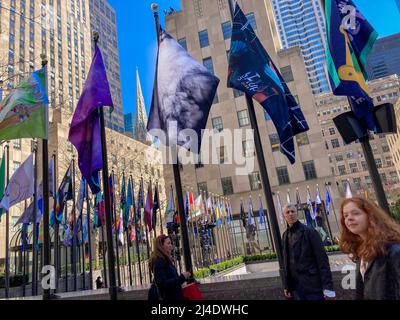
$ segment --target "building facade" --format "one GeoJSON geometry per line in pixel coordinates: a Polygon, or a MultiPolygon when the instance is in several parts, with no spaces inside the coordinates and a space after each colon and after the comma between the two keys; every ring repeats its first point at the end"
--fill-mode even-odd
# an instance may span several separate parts
{"type": "Polygon", "coordinates": [[[134,136],[134,124],[135,118],[133,113],[129,113],[124,115],[124,122],[125,134],[133,138],[134,136]]]}
{"type": "MultiPolygon", "coordinates": [[[[250,196],[253,200],[254,210],[258,212],[258,197],[261,196],[265,209],[266,203],[261,183],[259,168],[254,152],[254,140],[245,135],[246,129],[251,129],[245,96],[236,91],[226,87],[228,65],[227,54],[230,48],[231,18],[227,0],[182,1],[182,11],[171,14],[166,17],[166,29],[196,60],[201,62],[221,80],[209,117],[206,129],[218,131],[221,137],[225,130],[241,130],[241,140],[242,149],[234,150],[234,154],[243,153],[247,165],[238,165],[232,161],[228,145],[224,143],[218,146],[211,145],[208,151],[217,155],[218,164],[211,164],[211,159],[202,159],[202,164],[181,166],[182,183],[185,191],[193,190],[196,195],[200,190],[208,194],[221,195],[230,199],[233,212],[237,219],[242,198],[245,203],[245,211],[247,211],[247,202],[250,196]],[[254,168],[248,165],[254,161],[254,168]],[[237,168],[244,169],[238,174],[237,168]]],[[[297,46],[282,50],[280,44],[272,10],[268,1],[256,0],[237,1],[238,2],[274,62],[279,68],[293,94],[298,100],[311,130],[295,137],[296,163],[292,166],[279,150],[279,140],[273,123],[257,103],[255,110],[259,128],[274,199],[278,214],[278,196],[283,207],[289,194],[291,203],[295,203],[296,189],[298,189],[302,203],[306,202],[307,186],[314,200],[318,188],[325,195],[325,183],[330,183],[332,190],[332,196],[338,208],[340,196],[336,189],[334,176],[329,168],[329,160],[325,150],[325,144],[315,110],[313,92],[310,86],[301,51],[297,46]]],[[[165,181],[174,186],[171,166],[165,166],[165,181]]],[[[330,215],[329,223],[334,235],[338,229],[334,215],[330,215]]],[[[266,232],[262,231],[260,235],[261,247],[268,246],[266,232]]],[[[240,242],[240,222],[235,220],[234,232],[240,242]]],[[[281,232],[287,227],[279,217],[281,232]]]]}
{"type": "MultiPolygon", "coordinates": [[[[400,176],[400,134],[399,130],[397,130],[397,134],[388,135],[387,139],[393,158],[394,165],[399,176],[400,176]]],[[[399,128],[400,118],[400,98],[398,98],[396,103],[393,105],[395,106],[396,120],[399,128]]]]}
{"type": "Polygon", "coordinates": [[[400,75],[400,32],[389,36],[378,39],[375,44],[372,51],[368,57],[367,62],[366,68],[368,75],[369,80],[385,77],[394,74],[400,75]]]}
{"type": "MultiPolygon", "coordinates": [[[[344,195],[347,181],[349,182],[353,193],[375,199],[375,195],[364,155],[360,144],[355,142],[349,144],[345,144],[332,119],[341,113],[351,110],[345,97],[334,96],[330,93],[320,95],[315,97],[315,101],[316,111],[325,141],[326,152],[328,155],[330,166],[332,173],[336,178],[340,193],[344,195]]],[[[380,176],[390,205],[394,204],[400,198],[399,172],[395,165],[396,153],[394,150],[390,150],[390,143],[396,136],[392,134],[381,134],[379,135],[371,134],[370,141],[380,176]]],[[[383,103],[396,103],[400,95],[400,78],[396,75],[386,77],[374,80],[368,83],[375,105],[379,105],[383,103]]],[[[392,142],[392,147],[396,144],[392,142]]]]}
{"type": "Polygon", "coordinates": [[[272,8],[281,44],[283,49],[287,49],[295,46],[299,46],[304,59],[307,74],[313,94],[319,94],[330,90],[325,64],[326,57],[325,54],[325,43],[326,31],[324,17],[324,12],[320,1],[310,0],[271,0],[272,8]]]}
{"type": "Polygon", "coordinates": [[[106,126],[121,133],[124,133],[124,119],[122,98],[120,72],[117,24],[115,11],[108,2],[107,0],[89,0],[90,23],[91,31],[98,31],[100,35],[99,43],[107,72],[107,76],[110,86],[114,107],[111,117],[106,117],[106,126]]]}

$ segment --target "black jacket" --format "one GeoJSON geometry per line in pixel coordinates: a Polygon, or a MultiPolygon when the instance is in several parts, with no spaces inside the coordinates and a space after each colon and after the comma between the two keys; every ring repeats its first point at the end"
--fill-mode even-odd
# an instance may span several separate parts
{"type": "Polygon", "coordinates": [[[356,299],[375,300],[400,300],[400,244],[390,244],[388,247],[388,254],[384,257],[377,257],[369,264],[365,272],[363,281],[360,271],[360,261],[357,262],[356,267],[356,299]]]}
{"type": "Polygon", "coordinates": [[[179,275],[174,265],[166,261],[165,259],[158,257],[155,262],[153,267],[154,277],[161,296],[163,300],[183,300],[182,289],[182,285],[185,281],[184,275],[179,275]]]}
{"type": "MultiPolygon", "coordinates": [[[[323,246],[321,238],[316,230],[297,221],[292,227],[296,239],[293,245],[295,265],[296,280],[306,294],[321,293],[324,289],[329,290],[333,290],[333,282],[328,258],[323,246]]],[[[289,227],[283,234],[284,283],[285,289],[292,293],[296,287],[292,276],[293,272],[289,274],[289,245],[288,241],[289,227]]]]}

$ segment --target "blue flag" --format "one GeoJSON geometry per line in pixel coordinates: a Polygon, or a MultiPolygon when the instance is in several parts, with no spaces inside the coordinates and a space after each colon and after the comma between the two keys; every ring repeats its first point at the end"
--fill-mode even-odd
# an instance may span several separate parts
{"type": "Polygon", "coordinates": [[[330,193],[327,186],[326,187],[326,193],[325,200],[326,210],[326,214],[328,215],[330,214],[331,198],[330,193]]]}
{"type": "Polygon", "coordinates": [[[373,47],[378,35],[377,33],[354,4],[352,0],[326,0],[325,6],[327,29],[327,65],[331,87],[334,95],[345,96],[349,96],[351,101],[351,106],[353,111],[364,127],[370,130],[375,130],[375,122],[373,116],[373,100],[366,83],[367,78],[366,65],[367,58],[373,47]]]}
{"type": "Polygon", "coordinates": [[[244,208],[243,200],[241,200],[240,209],[240,218],[242,221],[244,229],[246,226],[246,218],[244,208]]]}
{"type": "Polygon", "coordinates": [[[248,202],[248,224],[251,225],[253,224],[252,216],[253,214],[253,209],[251,197],[248,202]]]}
{"type": "Polygon", "coordinates": [[[263,224],[263,208],[261,196],[259,196],[259,221],[260,225],[263,224]]]}
{"type": "Polygon", "coordinates": [[[280,146],[281,152],[287,156],[292,165],[295,161],[295,151],[294,147],[293,136],[299,133],[309,130],[308,125],[301,111],[299,106],[270,57],[260,42],[246,17],[243,13],[238,4],[236,4],[233,26],[230,52],[229,56],[228,87],[236,89],[245,93],[260,103],[271,118],[277,130],[281,144],[280,146]]]}

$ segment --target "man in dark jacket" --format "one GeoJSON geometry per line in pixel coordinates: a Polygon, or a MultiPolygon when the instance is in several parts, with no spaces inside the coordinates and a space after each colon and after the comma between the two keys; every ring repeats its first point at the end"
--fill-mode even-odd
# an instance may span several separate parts
{"type": "Polygon", "coordinates": [[[306,300],[313,300],[334,299],[335,295],[329,262],[320,237],[317,231],[310,227],[303,225],[298,219],[297,208],[292,205],[287,205],[283,210],[284,217],[288,225],[288,229],[284,232],[283,237],[284,273],[284,294],[287,299],[306,300]]]}

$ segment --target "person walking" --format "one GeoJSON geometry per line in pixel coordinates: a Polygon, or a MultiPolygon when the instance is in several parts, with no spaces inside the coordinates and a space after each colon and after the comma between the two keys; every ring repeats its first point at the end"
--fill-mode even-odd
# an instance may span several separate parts
{"type": "Polygon", "coordinates": [[[182,284],[191,278],[191,273],[185,272],[179,275],[172,261],[171,255],[173,248],[170,236],[160,235],[155,240],[155,246],[149,262],[149,269],[153,272],[155,284],[158,290],[159,298],[167,301],[180,300],[184,300],[182,292],[182,284]]]}
{"type": "Polygon", "coordinates": [[[340,221],[341,225],[340,245],[342,252],[350,254],[351,259],[356,263],[356,299],[373,300],[400,300],[400,225],[393,220],[389,215],[372,201],[359,197],[355,197],[343,200],[340,211],[341,217],[340,221]]]}
{"type": "Polygon", "coordinates": [[[286,205],[283,210],[283,214],[288,226],[282,237],[283,244],[284,264],[284,280],[284,294],[286,299],[307,300],[331,300],[336,298],[336,294],[333,290],[333,284],[329,261],[319,234],[314,228],[302,224],[298,219],[297,207],[293,205],[286,205]]]}

